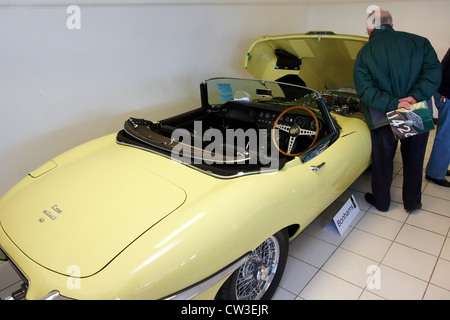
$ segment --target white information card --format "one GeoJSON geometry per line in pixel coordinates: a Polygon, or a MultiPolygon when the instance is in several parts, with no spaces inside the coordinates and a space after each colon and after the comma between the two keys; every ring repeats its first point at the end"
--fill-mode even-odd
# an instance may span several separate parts
{"type": "Polygon", "coordinates": [[[341,236],[345,232],[347,228],[355,217],[357,216],[360,211],[360,209],[356,202],[356,201],[353,195],[352,195],[349,200],[345,203],[339,211],[334,217],[333,220],[338,231],[341,236]]]}

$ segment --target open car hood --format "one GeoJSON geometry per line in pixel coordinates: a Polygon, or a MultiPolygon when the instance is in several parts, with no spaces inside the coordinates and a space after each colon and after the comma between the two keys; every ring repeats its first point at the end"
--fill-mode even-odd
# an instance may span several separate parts
{"type": "Polygon", "coordinates": [[[255,78],[274,81],[278,80],[301,85],[320,91],[331,89],[354,88],[353,75],[353,66],[359,51],[369,39],[362,36],[338,35],[331,32],[311,32],[304,34],[293,34],[274,36],[263,36],[255,40],[249,47],[244,66],[255,78]],[[281,78],[292,74],[298,81],[290,79],[281,78]]]}
{"type": "Polygon", "coordinates": [[[99,271],[134,240],[184,203],[186,197],[184,191],[179,187],[146,169],[120,159],[109,153],[96,152],[64,165],[51,161],[51,165],[46,165],[30,174],[31,183],[11,194],[8,199],[0,203],[1,212],[0,223],[4,231],[20,250],[31,259],[44,267],[59,273],[71,275],[75,266],[82,276],[89,276],[99,271]]]}

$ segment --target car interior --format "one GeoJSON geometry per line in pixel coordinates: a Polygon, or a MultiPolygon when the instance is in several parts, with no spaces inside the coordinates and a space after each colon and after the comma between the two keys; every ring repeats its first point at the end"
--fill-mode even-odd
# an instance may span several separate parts
{"type": "Polygon", "coordinates": [[[125,122],[125,128],[117,134],[117,143],[136,147],[174,158],[205,172],[222,177],[233,177],[260,172],[264,169],[279,170],[287,162],[298,156],[304,162],[323,151],[337,139],[339,134],[338,124],[330,115],[329,110],[336,112],[339,100],[346,103],[346,109],[351,98],[344,98],[339,94],[331,94],[323,95],[313,90],[297,85],[302,84],[301,79],[289,76],[281,79],[277,82],[232,78],[215,78],[203,82],[200,87],[202,104],[200,108],[156,122],[143,119],[131,118],[125,122]]]}

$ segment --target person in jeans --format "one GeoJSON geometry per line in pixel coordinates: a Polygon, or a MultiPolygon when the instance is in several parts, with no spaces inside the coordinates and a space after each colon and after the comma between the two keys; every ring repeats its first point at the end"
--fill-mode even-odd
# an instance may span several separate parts
{"type": "MultiPolygon", "coordinates": [[[[387,120],[386,113],[403,107],[409,109],[410,105],[420,101],[428,100],[436,91],[440,85],[442,74],[442,68],[436,53],[428,39],[414,34],[394,30],[391,13],[379,10],[371,13],[368,18],[367,30],[369,35],[369,40],[359,52],[353,69],[355,87],[362,104],[365,117],[371,131],[372,149],[372,193],[366,193],[365,200],[380,211],[388,211],[391,199],[390,191],[393,175],[393,161],[398,143],[394,136],[387,120]]],[[[428,136],[428,132],[400,140],[403,165],[403,189],[402,193],[404,209],[408,212],[421,208],[421,195],[423,163],[428,136]]]]}
{"type": "Polygon", "coordinates": [[[449,113],[450,103],[450,48],[441,62],[443,68],[442,77],[442,81],[437,93],[434,94],[435,105],[438,110],[438,118],[437,131],[429,161],[426,168],[426,179],[442,186],[450,187],[450,182],[444,178],[446,175],[450,175],[448,168],[450,161],[450,117],[449,113]]]}

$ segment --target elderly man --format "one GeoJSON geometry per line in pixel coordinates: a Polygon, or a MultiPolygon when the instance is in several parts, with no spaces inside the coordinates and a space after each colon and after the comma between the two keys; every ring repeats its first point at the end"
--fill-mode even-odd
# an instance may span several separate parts
{"type": "MultiPolygon", "coordinates": [[[[408,108],[411,104],[428,99],[435,93],[441,81],[441,65],[433,48],[427,39],[413,34],[394,30],[391,13],[384,11],[376,11],[368,16],[367,30],[369,35],[369,41],[360,51],[355,62],[354,71],[354,77],[355,87],[363,105],[364,114],[371,130],[372,148],[372,192],[365,195],[366,201],[381,211],[388,211],[391,199],[390,191],[393,175],[393,161],[398,143],[391,130],[385,113],[403,107],[408,108]]],[[[421,208],[421,196],[423,161],[428,137],[428,133],[423,133],[401,140],[401,151],[403,163],[403,202],[405,210],[409,212],[421,208]]]]}

